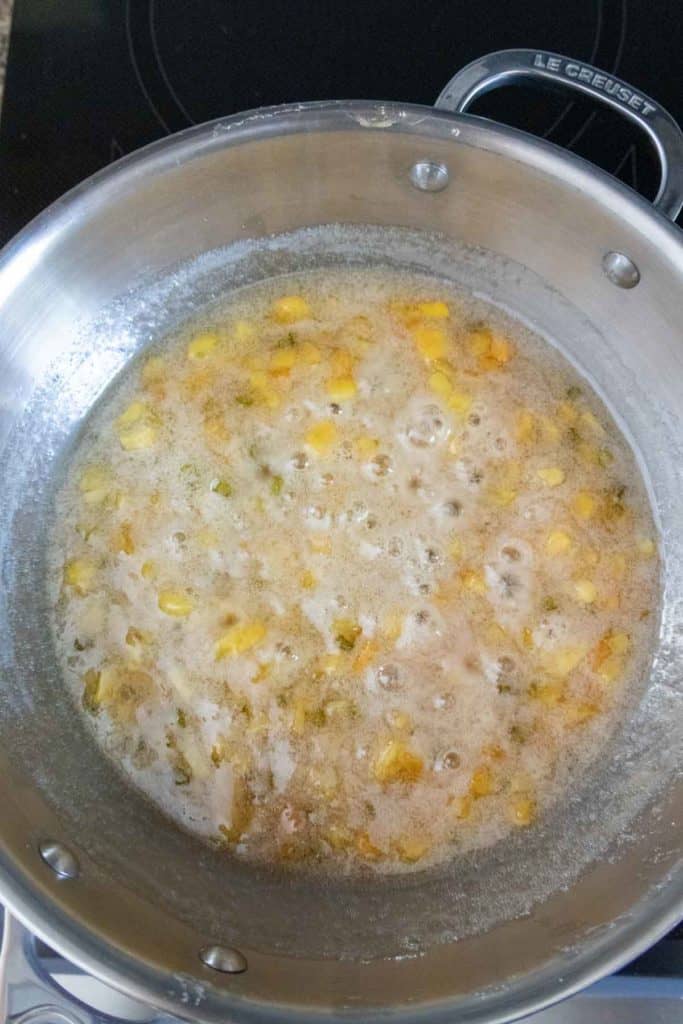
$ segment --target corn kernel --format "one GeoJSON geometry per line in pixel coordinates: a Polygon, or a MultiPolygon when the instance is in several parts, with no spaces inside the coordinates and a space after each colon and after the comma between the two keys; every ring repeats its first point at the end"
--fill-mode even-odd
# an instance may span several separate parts
{"type": "Polygon", "coordinates": [[[321,361],[321,354],[319,349],[309,341],[304,341],[298,346],[299,357],[302,364],[306,366],[318,365],[321,361]]]}
{"type": "Polygon", "coordinates": [[[461,392],[453,391],[450,395],[447,402],[448,408],[455,412],[459,417],[464,418],[467,414],[472,406],[473,400],[472,396],[465,392],[461,392]]]}
{"type": "Polygon", "coordinates": [[[342,663],[342,658],[340,654],[336,653],[327,653],[322,656],[319,663],[320,669],[325,675],[333,675],[339,668],[342,663]]]}
{"type": "Polygon", "coordinates": [[[313,589],[316,585],[316,578],[310,570],[307,570],[302,573],[300,580],[300,584],[302,588],[307,589],[313,589]]]}
{"type": "Polygon", "coordinates": [[[335,640],[340,649],[344,651],[349,651],[353,649],[357,640],[362,633],[362,628],[352,620],[339,618],[332,623],[332,629],[335,640]]]}
{"type": "Polygon", "coordinates": [[[518,443],[526,443],[534,440],[536,435],[536,419],[530,410],[524,409],[519,412],[517,419],[515,435],[518,443]]]}
{"type": "Polygon", "coordinates": [[[421,302],[417,304],[417,310],[421,316],[431,319],[447,319],[450,314],[449,307],[445,302],[436,300],[421,302]]]}
{"type": "Polygon", "coordinates": [[[414,328],[412,332],[414,341],[418,351],[425,359],[430,360],[440,359],[445,357],[447,350],[447,341],[445,333],[441,328],[437,327],[420,325],[414,328]]]}
{"type": "Polygon", "coordinates": [[[576,598],[580,603],[587,604],[591,604],[595,602],[597,597],[597,590],[593,582],[587,579],[579,579],[574,582],[574,593],[576,598]]]}
{"type": "Polygon", "coordinates": [[[637,548],[640,556],[644,558],[652,558],[656,552],[656,546],[654,542],[650,537],[637,537],[637,548]]]}
{"type": "Polygon", "coordinates": [[[423,761],[421,757],[413,752],[402,742],[396,739],[391,739],[386,745],[375,760],[373,767],[373,773],[376,780],[383,784],[399,782],[404,783],[411,783],[417,781],[423,772],[423,761]]]}
{"type": "Polygon", "coordinates": [[[332,848],[336,850],[343,850],[348,848],[353,842],[353,837],[351,832],[347,828],[333,824],[328,829],[325,838],[332,848]]]}
{"type": "Polygon", "coordinates": [[[376,861],[381,855],[381,850],[372,844],[366,831],[359,831],[356,836],[356,848],[359,854],[366,859],[376,861]]]}
{"type": "Polygon", "coordinates": [[[460,578],[464,586],[469,590],[477,594],[482,596],[486,594],[487,588],[483,571],[467,568],[460,571],[460,578]]]}
{"type": "Polygon", "coordinates": [[[605,431],[602,425],[591,411],[587,410],[581,413],[581,424],[591,430],[595,435],[599,436],[603,435],[605,431]]]}
{"type": "Polygon", "coordinates": [[[433,393],[441,397],[446,398],[451,395],[453,388],[451,381],[444,371],[437,371],[431,374],[428,380],[428,386],[433,393]]]}
{"type": "Polygon", "coordinates": [[[399,639],[403,629],[404,617],[403,613],[396,611],[387,613],[383,623],[382,631],[385,638],[390,641],[395,641],[399,639]]]}
{"type": "Polygon", "coordinates": [[[121,413],[116,422],[119,428],[124,428],[132,425],[146,416],[147,408],[142,402],[134,401],[121,413]]]}
{"type": "Polygon", "coordinates": [[[364,459],[368,459],[378,452],[379,444],[379,440],[370,436],[364,435],[354,441],[354,451],[357,456],[364,459]]]}
{"type": "Polygon", "coordinates": [[[372,640],[368,640],[354,659],[352,668],[356,672],[361,672],[372,662],[379,650],[377,643],[372,640]]]}
{"type": "Polygon", "coordinates": [[[271,308],[271,315],[276,322],[284,324],[290,324],[310,317],[311,311],[308,303],[302,296],[296,295],[288,295],[280,298],[274,302],[271,308]]]}
{"type": "Polygon", "coordinates": [[[140,573],[143,578],[153,580],[158,575],[158,571],[156,565],[153,561],[149,560],[143,563],[141,567],[140,573]]]}
{"type": "Polygon", "coordinates": [[[537,471],[538,476],[546,486],[553,487],[561,485],[565,479],[565,473],[560,467],[548,467],[546,468],[542,468],[537,471]]]}
{"type": "Polygon", "coordinates": [[[326,454],[333,446],[337,439],[338,433],[335,424],[329,420],[318,422],[310,427],[306,435],[305,442],[320,455],[326,454]]]}
{"type": "Polygon", "coordinates": [[[187,357],[192,360],[202,359],[207,357],[216,347],[218,343],[218,337],[215,333],[207,332],[203,332],[194,337],[187,346],[187,357]]]}
{"type": "Polygon", "coordinates": [[[132,555],[135,551],[135,547],[132,535],[132,527],[130,522],[123,522],[114,532],[112,539],[112,547],[115,552],[122,552],[128,555],[132,555]]]}
{"type": "Polygon", "coordinates": [[[497,364],[502,365],[509,361],[513,353],[512,347],[510,343],[505,337],[493,334],[489,354],[490,358],[497,364]]]}
{"type": "Polygon", "coordinates": [[[450,802],[455,816],[458,820],[465,820],[470,816],[472,808],[472,797],[469,793],[458,797],[454,797],[450,802]]]}
{"type": "Polygon", "coordinates": [[[490,795],[493,791],[493,777],[490,768],[486,765],[482,765],[473,772],[470,783],[470,794],[473,798],[478,799],[490,795]]]}
{"type": "Polygon", "coordinates": [[[297,361],[297,353],[293,347],[275,350],[270,359],[269,369],[273,373],[287,372],[293,368],[297,361]]]}
{"type": "Polygon", "coordinates": [[[330,368],[334,376],[342,376],[351,375],[353,370],[353,358],[351,354],[347,349],[339,348],[334,348],[330,357],[330,368]]]}
{"type": "Polygon", "coordinates": [[[577,516],[584,519],[590,518],[594,515],[596,508],[596,500],[593,495],[586,491],[581,491],[576,494],[572,503],[573,509],[577,516]]]}
{"type": "Polygon", "coordinates": [[[219,660],[227,656],[235,656],[250,650],[262,642],[266,634],[266,627],[259,619],[234,624],[217,642],[215,646],[215,659],[219,660]]]}
{"type": "Polygon", "coordinates": [[[63,576],[65,584],[73,588],[79,595],[83,596],[88,593],[92,586],[96,572],[96,566],[92,563],[83,559],[72,559],[65,564],[63,576]]]}
{"type": "Polygon", "coordinates": [[[532,683],[529,689],[529,695],[532,699],[537,700],[547,707],[554,707],[561,703],[564,697],[564,686],[563,682],[550,680],[542,683],[532,683]]]}
{"type": "Polygon", "coordinates": [[[474,356],[478,358],[488,355],[491,344],[491,332],[485,329],[471,331],[467,340],[467,346],[470,353],[474,356]]]}
{"type": "Polygon", "coordinates": [[[225,498],[231,497],[233,493],[232,485],[226,479],[215,479],[210,486],[211,491],[225,498]]]}
{"type": "Polygon", "coordinates": [[[165,590],[158,593],[158,608],[165,614],[174,617],[184,617],[190,614],[193,609],[193,604],[190,598],[185,592],[176,590],[165,590]]]}
{"type": "Polygon", "coordinates": [[[547,652],[543,657],[544,668],[549,672],[561,677],[567,676],[583,659],[588,652],[586,647],[582,646],[560,648],[555,651],[547,652]]]}
{"type": "Polygon", "coordinates": [[[568,727],[574,727],[583,724],[599,713],[599,709],[596,704],[589,702],[568,702],[563,708],[565,723],[568,727]]]}
{"type": "Polygon", "coordinates": [[[251,322],[244,320],[239,320],[235,322],[232,330],[232,334],[235,340],[241,343],[245,343],[253,340],[256,335],[256,328],[251,322]]]}
{"type": "Polygon", "coordinates": [[[522,642],[523,646],[527,649],[533,649],[533,634],[532,630],[528,627],[524,627],[522,631],[522,642]]]}
{"type": "Polygon", "coordinates": [[[334,401],[345,401],[354,397],[357,391],[357,387],[354,379],[350,376],[332,378],[328,381],[326,386],[328,394],[334,401]]]}
{"type": "Polygon", "coordinates": [[[401,839],[397,842],[397,850],[400,860],[405,863],[415,863],[424,857],[428,851],[430,845],[427,841],[413,837],[411,838],[406,837],[401,839]]]}
{"type": "Polygon", "coordinates": [[[530,797],[517,797],[511,801],[510,808],[511,818],[514,824],[520,827],[525,827],[530,825],[535,818],[536,810],[535,802],[530,797]]]}
{"type": "Polygon", "coordinates": [[[546,552],[552,556],[557,556],[566,553],[571,546],[571,539],[568,533],[559,529],[550,532],[546,539],[546,552]]]}
{"type": "Polygon", "coordinates": [[[79,487],[86,504],[91,505],[101,504],[106,500],[110,493],[111,489],[111,479],[109,473],[105,467],[94,465],[87,468],[83,473],[79,482],[79,487]]]}
{"type": "Polygon", "coordinates": [[[457,536],[451,540],[448,548],[448,552],[451,557],[456,560],[462,557],[463,549],[462,541],[457,536]]]}
{"type": "Polygon", "coordinates": [[[141,450],[152,447],[155,444],[157,433],[154,427],[149,424],[140,423],[119,432],[119,440],[123,449],[127,451],[141,450]]]}

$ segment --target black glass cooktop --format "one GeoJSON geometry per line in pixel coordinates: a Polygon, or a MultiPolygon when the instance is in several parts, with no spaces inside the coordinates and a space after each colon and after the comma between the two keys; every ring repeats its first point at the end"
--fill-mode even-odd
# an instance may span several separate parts
{"type": "MultiPolygon", "coordinates": [[[[49,203],[86,176],[137,147],[204,120],[265,104],[328,98],[382,98],[431,104],[453,73],[469,61],[495,49],[529,46],[561,52],[617,75],[653,97],[683,123],[681,55],[683,48],[683,2],[677,0],[327,0],[91,0],[16,0],[0,129],[0,243],[5,241],[49,203]]],[[[526,88],[490,93],[472,111],[526,128],[599,164],[650,198],[657,189],[657,167],[647,142],[615,115],[579,101],[526,88]]],[[[683,928],[629,968],[635,972],[683,976],[683,928]]]]}
{"type": "MultiPolygon", "coordinates": [[[[0,242],[7,239],[40,210],[75,183],[120,156],[166,134],[215,117],[264,104],[326,98],[380,98],[432,103],[453,72],[474,58],[495,49],[524,46],[552,49],[594,64],[629,81],[683,119],[680,53],[683,41],[683,4],[678,0],[466,0],[296,0],[292,3],[256,0],[16,0],[0,132],[0,242]]],[[[508,89],[482,99],[475,111],[532,130],[597,162],[650,197],[656,192],[657,170],[648,144],[616,116],[585,103],[527,89],[508,89]]]]}

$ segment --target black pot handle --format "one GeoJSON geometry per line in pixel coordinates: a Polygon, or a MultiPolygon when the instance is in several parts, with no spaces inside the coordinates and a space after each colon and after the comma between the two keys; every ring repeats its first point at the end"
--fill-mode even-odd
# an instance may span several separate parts
{"type": "Polygon", "coordinates": [[[660,212],[674,221],[683,207],[683,133],[674,118],[656,102],[619,79],[583,62],[550,52],[527,49],[511,49],[491,53],[467,65],[452,78],[436,100],[435,107],[463,114],[474,100],[488,91],[502,86],[519,84],[526,79],[537,80],[584,94],[608,106],[629,118],[647,134],[654,146],[660,164],[661,183],[652,205],[660,212]]]}

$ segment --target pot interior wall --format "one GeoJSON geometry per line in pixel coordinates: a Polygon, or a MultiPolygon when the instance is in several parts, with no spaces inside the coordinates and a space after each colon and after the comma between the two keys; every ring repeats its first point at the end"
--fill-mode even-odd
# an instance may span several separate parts
{"type": "Polygon", "coordinates": [[[626,217],[618,193],[603,185],[600,203],[588,190],[588,176],[569,183],[558,178],[553,155],[538,156],[464,117],[456,140],[453,119],[428,113],[379,127],[363,127],[356,116],[337,127],[338,107],[302,134],[297,126],[304,115],[291,114],[292,134],[276,135],[268,120],[246,137],[200,128],[87,192],[0,266],[1,474],[0,545],[3,585],[0,600],[0,793],[4,814],[0,844],[17,886],[52,904],[65,936],[82,941],[73,921],[100,935],[113,954],[130,956],[129,977],[143,964],[173,975],[166,989],[172,1002],[199,972],[197,950],[208,942],[227,941],[248,953],[250,970],[237,978],[205,977],[197,1014],[212,1016],[221,989],[241,998],[315,1005],[396,1004],[462,997],[534,971],[528,990],[563,963],[569,977],[590,945],[609,951],[611,923],[635,910],[632,926],[655,928],[665,913],[654,892],[668,880],[668,907],[683,889],[676,867],[683,788],[672,779],[681,762],[681,549],[683,361],[678,308],[683,265],[671,235],[634,203],[626,217]],[[660,522],[666,562],[659,648],[649,683],[617,738],[564,804],[527,833],[438,871],[378,882],[321,881],[254,870],[208,850],[170,824],[103,760],[63,690],[50,641],[43,588],[45,541],[54,480],[94,401],[136,351],[228,288],[268,276],[334,264],[393,265],[437,275],[489,296],[556,342],[605,398],[642,461],[660,522]],[[77,883],[57,885],[34,851],[45,836],[63,839],[80,855],[84,873],[77,883]],[[600,272],[601,257],[609,249],[626,250],[640,266],[643,281],[631,293],[617,289],[600,272]],[[452,183],[439,194],[419,193],[408,181],[411,164],[426,157],[448,164],[452,183]],[[346,227],[298,231],[332,222],[346,227]]]}

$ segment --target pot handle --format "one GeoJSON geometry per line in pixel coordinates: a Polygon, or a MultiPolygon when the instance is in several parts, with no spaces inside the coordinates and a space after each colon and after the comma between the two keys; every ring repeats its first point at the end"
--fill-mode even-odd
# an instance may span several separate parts
{"type": "Polygon", "coordinates": [[[661,183],[652,206],[674,221],[683,207],[683,133],[674,118],[652,99],[618,79],[589,65],[551,52],[526,49],[511,49],[494,52],[468,64],[451,79],[436,100],[435,107],[463,114],[473,101],[488,91],[503,86],[517,84],[528,78],[583,93],[628,117],[647,134],[655,148],[661,169],[661,183]]]}

